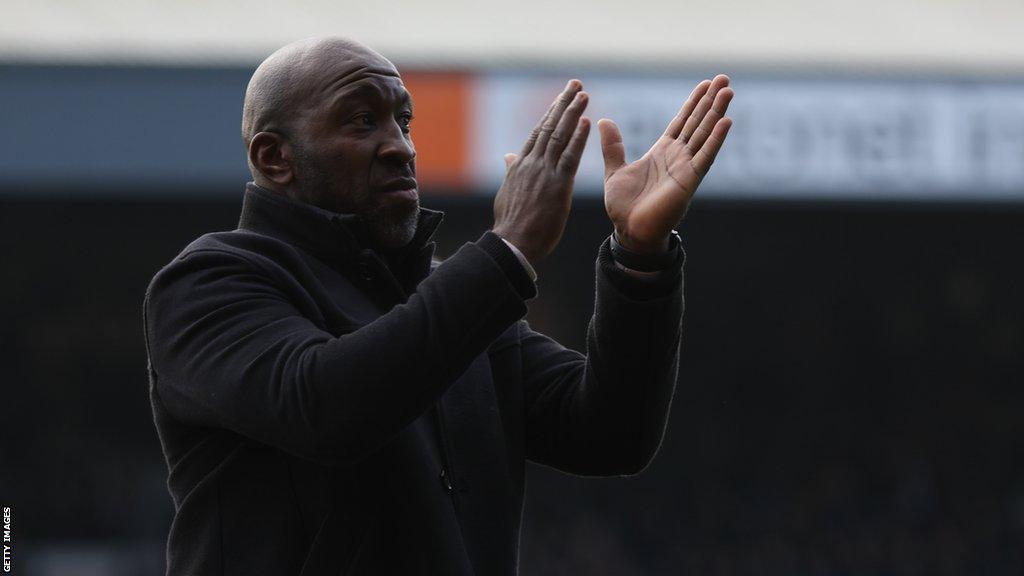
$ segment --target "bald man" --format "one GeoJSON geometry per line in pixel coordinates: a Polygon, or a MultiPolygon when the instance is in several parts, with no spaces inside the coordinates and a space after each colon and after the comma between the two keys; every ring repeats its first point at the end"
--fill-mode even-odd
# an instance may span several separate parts
{"type": "Polygon", "coordinates": [[[598,122],[605,165],[605,203],[614,231],[597,249],[595,305],[584,355],[532,330],[523,317],[536,291],[533,263],[551,253],[563,233],[575,175],[591,124],[583,114],[589,100],[579,81],[570,81],[529,136],[520,153],[506,155],[507,175],[494,200],[494,226],[442,262],[434,259],[433,235],[443,215],[419,205],[412,137],[413,101],[393,64],[369,48],[348,40],[330,38],[301,41],[275,52],[254,72],[244,100],[242,132],[253,180],[246,186],[238,229],[202,235],[155,275],[145,295],[144,318],[153,414],[169,469],[168,486],[176,507],[167,547],[168,575],[516,574],[526,459],[580,475],[632,475],[646,468],[660,445],[676,380],[682,311],[682,248],[675,227],[725,138],[731,122],[725,115],[732,93],[725,75],[699,84],[646,156],[627,165],[620,133],[612,121],[598,122]]]}

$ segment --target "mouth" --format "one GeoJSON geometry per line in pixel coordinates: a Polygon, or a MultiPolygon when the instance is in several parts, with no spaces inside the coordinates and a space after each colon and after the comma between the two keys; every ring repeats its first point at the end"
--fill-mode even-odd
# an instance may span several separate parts
{"type": "Polygon", "coordinates": [[[380,187],[380,191],[384,193],[397,192],[404,192],[412,190],[416,190],[417,186],[416,178],[403,177],[405,178],[397,178],[384,182],[384,186],[380,187]]]}
{"type": "Polygon", "coordinates": [[[404,177],[388,181],[380,189],[380,193],[390,196],[400,196],[415,199],[418,195],[417,182],[415,178],[404,177]]]}

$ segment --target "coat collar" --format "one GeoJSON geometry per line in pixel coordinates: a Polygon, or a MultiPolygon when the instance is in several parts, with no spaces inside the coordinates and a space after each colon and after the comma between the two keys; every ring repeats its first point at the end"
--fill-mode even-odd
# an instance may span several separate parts
{"type": "Polygon", "coordinates": [[[249,182],[246,186],[238,228],[273,237],[298,247],[333,265],[342,265],[357,258],[366,259],[371,251],[393,271],[394,275],[404,284],[408,280],[418,281],[428,272],[435,245],[432,238],[443,217],[443,212],[420,207],[416,231],[411,241],[405,246],[393,252],[383,254],[374,250],[356,215],[335,212],[295,200],[249,182]],[[417,278],[404,278],[409,275],[417,278]]]}

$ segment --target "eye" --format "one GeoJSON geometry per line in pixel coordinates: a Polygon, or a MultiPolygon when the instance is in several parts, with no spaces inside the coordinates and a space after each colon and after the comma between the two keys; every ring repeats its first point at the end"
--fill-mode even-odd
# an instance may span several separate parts
{"type": "Polygon", "coordinates": [[[411,128],[411,123],[413,119],[413,115],[409,112],[404,112],[399,117],[399,123],[402,128],[403,132],[409,132],[411,128]]]}
{"type": "Polygon", "coordinates": [[[368,112],[364,112],[356,115],[352,117],[351,122],[361,127],[370,127],[374,126],[375,122],[372,114],[368,112]]]}

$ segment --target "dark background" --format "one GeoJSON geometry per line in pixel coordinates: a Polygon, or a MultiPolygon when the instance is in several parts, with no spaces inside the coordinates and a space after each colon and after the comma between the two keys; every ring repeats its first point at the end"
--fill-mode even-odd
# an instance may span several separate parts
{"type": "MultiPolygon", "coordinates": [[[[686,310],[680,378],[664,443],[655,462],[639,477],[608,479],[576,478],[538,467],[530,468],[521,561],[523,574],[1019,574],[1024,572],[1024,286],[1020,253],[1024,245],[1024,205],[739,203],[697,200],[680,229],[686,250],[686,310]]],[[[0,199],[2,398],[0,402],[0,498],[13,509],[21,574],[162,574],[164,544],[173,508],[165,487],[166,473],[148,402],[141,306],[148,279],[189,241],[204,232],[236,227],[243,183],[235,193],[193,187],[185,198],[146,192],[146,199],[83,192],[33,201],[29,195],[0,199]]],[[[581,348],[592,304],[595,249],[611,229],[599,199],[578,197],[564,239],[554,254],[539,265],[539,297],[530,303],[530,324],[569,346],[581,348]]],[[[423,205],[447,212],[437,236],[440,255],[448,255],[492,224],[489,198],[424,196],[423,205]]]]}

